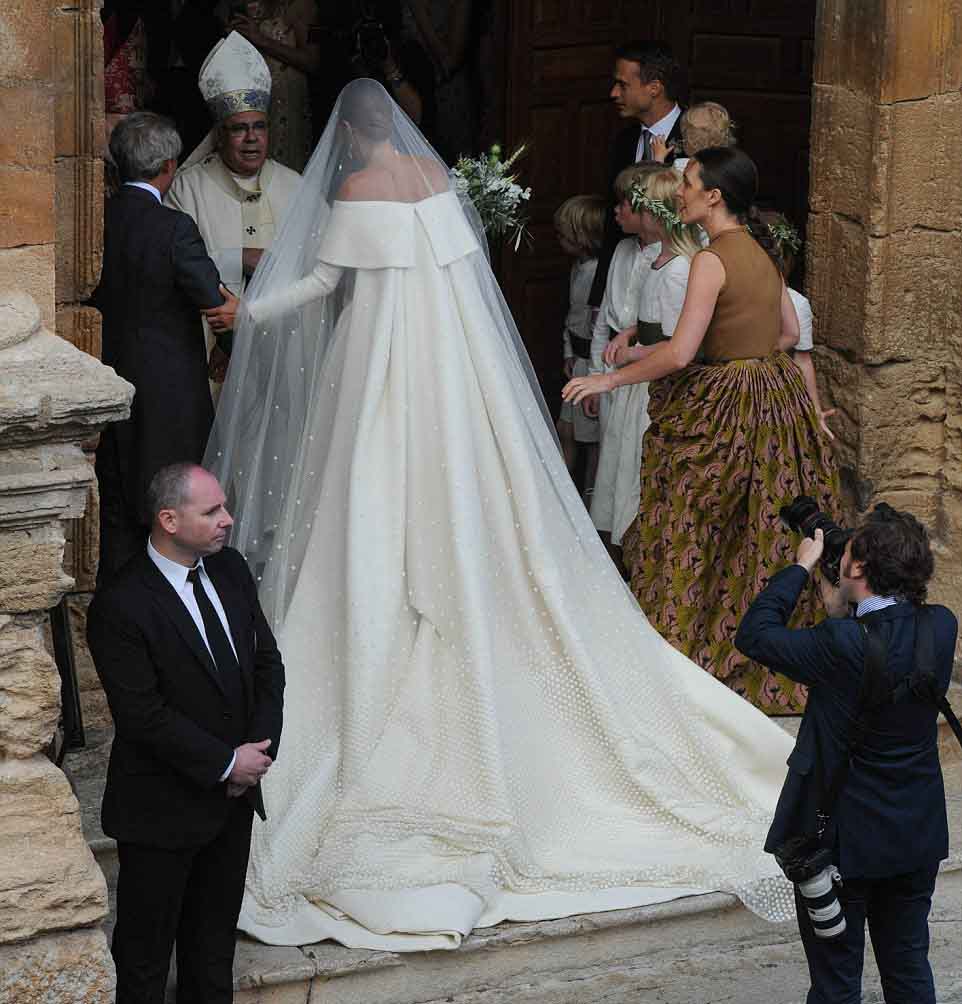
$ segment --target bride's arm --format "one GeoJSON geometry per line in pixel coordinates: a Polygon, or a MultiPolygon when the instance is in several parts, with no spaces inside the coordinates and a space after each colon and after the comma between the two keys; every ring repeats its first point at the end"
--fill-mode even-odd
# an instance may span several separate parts
{"type": "Polygon", "coordinates": [[[327,295],[335,289],[343,272],[342,268],[319,260],[310,273],[287,287],[267,294],[249,302],[247,308],[256,324],[298,308],[309,302],[319,299],[327,295]]]}

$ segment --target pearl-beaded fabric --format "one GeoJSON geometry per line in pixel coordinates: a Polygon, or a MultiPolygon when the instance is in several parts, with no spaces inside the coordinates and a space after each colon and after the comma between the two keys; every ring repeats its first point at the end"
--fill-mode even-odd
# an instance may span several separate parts
{"type": "MultiPolygon", "coordinates": [[[[303,426],[289,430],[298,445],[295,476],[282,469],[291,451],[264,452],[260,484],[274,485],[271,540],[302,539],[302,546],[278,552],[286,559],[283,583],[269,560],[254,569],[277,614],[278,639],[288,675],[281,751],[263,784],[268,821],[256,824],[240,927],[264,942],[297,945],[333,937],[347,946],[398,951],[455,947],[473,927],[625,907],[714,890],[735,892],[750,909],[774,921],[795,916],[791,888],[763,847],[792,743],[779,727],[668,645],[649,624],[612,565],[565,469],[523,360],[504,333],[511,321],[478,243],[466,239],[463,209],[453,193],[441,192],[416,202],[379,200],[373,226],[371,203],[334,202],[316,264],[308,275],[251,303],[249,316],[259,325],[342,290],[343,299],[303,426]]],[[[231,466],[219,473],[237,489],[245,473],[231,466]]]]}

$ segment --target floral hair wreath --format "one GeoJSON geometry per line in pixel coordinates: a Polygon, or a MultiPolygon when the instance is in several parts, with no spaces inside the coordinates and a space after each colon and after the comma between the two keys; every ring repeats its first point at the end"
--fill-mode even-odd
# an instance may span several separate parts
{"type": "Polygon", "coordinates": [[[802,246],[802,241],[798,232],[787,220],[782,219],[767,226],[772,237],[780,248],[790,250],[792,254],[798,254],[802,246]]]}
{"type": "Polygon", "coordinates": [[[665,226],[669,234],[682,225],[680,218],[673,205],[669,201],[653,200],[644,191],[643,182],[637,181],[631,188],[629,192],[629,200],[634,212],[648,211],[654,216],[656,220],[665,226]]]}

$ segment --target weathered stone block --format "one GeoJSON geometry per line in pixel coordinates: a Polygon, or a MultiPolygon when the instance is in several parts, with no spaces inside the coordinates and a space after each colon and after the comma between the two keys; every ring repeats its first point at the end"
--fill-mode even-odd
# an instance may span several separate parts
{"type": "Polygon", "coordinates": [[[94,308],[72,305],[58,308],[56,316],[56,333],[61,337],[89,355],[99,359],[101,354],[101,338],[102,318],[100,312],[94,308]]]}
{"type": "Polygon", "coordinates": [[[86,641],[86,615],[92,596],[90,592],[72,595],[68,601],[74,650],[75,662],[85,727],[89,730],[102,730],[112,727],[112,717],[86,641]]]}
{"type": "Polygon", "coordinates": [[[62,526],[58,522],[22,529],[6,530],[0,529],[0,610],[9,613],[16,613],[50,609],[58,603],[62,595],[74,585],[74,580],[63,572],[63,561],[65,541],[62,526]]]}
{"type": "Polygon", "coordinates": [[[962,162],[956,153],[962,146],[962,94],[957,92],[920,101],[896,104],[891,110],[891,139],[887,180],[885,232],[916,226],[946,230],[957,230],[962,222],[962,162]]]}
{"type": "Polygon", "coordinates": [[[816,85],[813,89],[812,121],[818,126],[812,130],[810,160],[811,182],[810,205],[815,213],[836,212],[876,228],[883,223],[887,192],[885,185],[890,109],[881,106],[871,97],[842,86],[816,85]]]}
{"type": "Polygon", "coordinates": [[[864,52],[863,59],[877,59],[879,50],[883,53],[880,98],[884,102],[909,101],[927,97],[941,91],[947,79],[951,78],[958,54],[953,48],[954,33],[949,23],[954,16],[958,17],[959,11],[955,0],[931,0],[925,3],[907,3],[902,0],[885,0],[884,18],[879,18],[879,26],[884,32],[884,47],[864,52]]]}
{"type": "Polygon", "coordinates": [[[29,758],[47,747],[54,733],[60,715],[60,682],[56,667],[44,644],[42,614],[18,616],[0,614],[0,757],[29,758]]]}
{"type": "MultiPolygon", "coordinates": [[[[27,445],[38,440],[84,441],[108,422],[126,417],[134,389],[108,368],[60,338],[27,323],[22,294],[0,292],[0,345],[8,328],[21,340],[2,350],[0,361],[0,435],[7,446],[27,445]]],[[[82,477],[74,482],[85,490],[92,475],[75,447],[74,459],[84,470],[82,477]]],[[[66,515],[79,518],[81,510],[66,515]]]]}
{"type": "Polygon", "coordinates": [[[91,157],[77,157],[60,160],[56,166],[56,208],[57,230],[56,259],[56,296],[58,302],[73,302],[87,298],[96,286],[100,274],[102,255],[103,185],[103,162],[91,157]]]}
{"type": "Polygon", "coordinates": [[[104,144],[103,117],[104,111],[102,25],[98,13],[93,10],[68,9],[55,9],[52,20],[56,61],[54,82],[55,102],[56,152],[59,157],[101,156],[104,144]]]}
{"type": "Polygon", "coordinates": [[[54,238],[53,187],[53,174],[48,170],[31,169],[27,170],[7,169],[0,167],[0,247],[6,248],[50,243],[54,238]]]}
{"type": "Polygon", "coordinates": [[[0,119],[6,124],[0,135],[0,164],[36,169],[52,170],[54,155],[52,115],[53,98],[49,90],[34,83],[0,85],[0,119]]]}
{"type": "Polygon", "coordinates": [[[25,940],[41,933],[97,924],[107,913],[107,892],[104,877],[82,835],[79,806],[63,773],[42,755],[29,760],[8,760],[0,763],[0,844],[4,849],[4,866],[0,873],[0,943],[25,940]]]}
{"type": "Polygon", "coordinates": [[[53,49],[50,28],[50,5],[32,0],[5,0],[0,11],[0,79],[18,81],[36,80],[45,81],[52,75],[53,49]]]}
{"type": "Polygon", "coordinates": [[[810,215],[807,238],[807,293],[817,320],[819,342],[852,358],[859,358],[862,354],[871,277],[868,273],[869,241],[863,227],[857,221],[830,213],[819,213],[810,215]]]}
{"type": "Polygon", "coordinates": [[[881,76],[881,62],[878,54],[883,51],[885,24],[883,12],[888,0],[823,0],[818,5],[815,54],[814,79],[817,84],[835,84],[864,95],[873,96],[878,95],[881,76]]]}
{"type": "MultiPolygon", "coordinates": [[[[43,324],[52,330],[55,324],[54,273],[55,250],[53,242],[45,245],[6,249],[0,247],[0,294],[7,290],[17,290],[31,297],[38,306],[43,324]]],[[[5,323],[0,320],[0,332],[5,323]]]]}
{"type": "Polygon", "coordinates": [[[103,931],[98,928],[40,937],[27,943],[0,947],[0,998],[7,1004],[109,1004],[113,1001],[116,984],[114,969],[103,931]]]}
{"type": "Polygon", "coordinates": [[[868,241],[869,296],[864,335],[864,358],[871,363],[893,359],[948,363],[953,356],[953,341],[957,345],[962,323],[962,231],[948,232],[918,228],[896,231],[884,239],[868,241]]]}
{"type": "Polygon", "coordinates": [[[97,490],[97,483],[93,483],[89,486],[86,510],[83,516],[66,524],[66,545],[64,555],[64,568],[74,581],[73,590],[80,592],[92,592],[95,586],[99,552],[99,498],[97,490]]]}

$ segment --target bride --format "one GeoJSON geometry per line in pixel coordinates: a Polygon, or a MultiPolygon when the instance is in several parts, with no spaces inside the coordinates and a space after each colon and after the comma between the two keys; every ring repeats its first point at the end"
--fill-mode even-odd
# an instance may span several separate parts
{"type": "Polygon", "coordinates": [[[566,470],[530,364],[489,265],[476,213],[452,190],[444,165],[379,84],[361,79],[344,89],[275,243],[250,286],[206,461],[228,489],[236,514],[234,543],[250,561],[288,668],[284,746],[263,788],[269,818],[255,832],[240,928],[268,943],[298,945],[333,937],[347,946],[397,950],[452,948],[474,927],[640,905],[711,890],[733,891],[752,910],[775,921],[794,917],[791,888],[762,848],[791,744],[779,727],[673,649],[649,624],[608,558],[566,470]]]}

